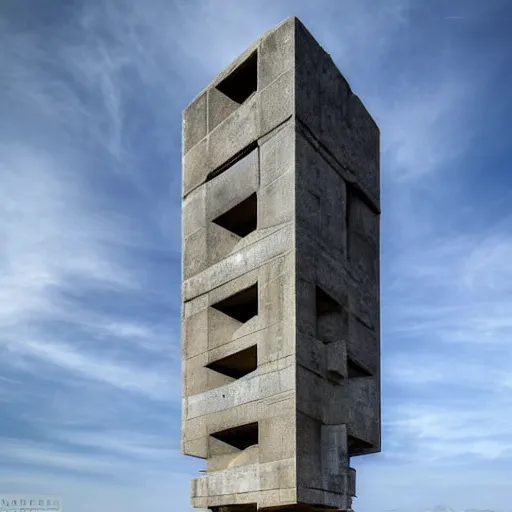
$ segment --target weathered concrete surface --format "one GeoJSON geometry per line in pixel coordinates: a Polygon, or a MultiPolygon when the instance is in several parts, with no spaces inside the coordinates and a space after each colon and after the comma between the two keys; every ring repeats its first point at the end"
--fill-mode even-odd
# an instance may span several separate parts
{"type": "Polygon", "coordinates": [[[186,454],[207,459],[207,473],[192,481],[192,505],[222,512],[233,512],[272,508],[312,510],[316,507],[347,510],[355,493],[355,471],[350,468],[350,457],[380,451],[379,213],[379,129],[329,57],[297,18],[291,17],[264,35],[197,96],[183,114],[183,184],[182,337],[183,383],[182,451],[186,454]]]}

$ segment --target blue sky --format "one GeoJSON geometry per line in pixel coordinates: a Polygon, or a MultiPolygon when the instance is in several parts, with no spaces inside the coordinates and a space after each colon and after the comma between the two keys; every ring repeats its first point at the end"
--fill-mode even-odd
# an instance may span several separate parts
{"type": "Polygon", "coordinates": [[[0,12],[0,492],[48,493],[63,496],[67,511],[189,510],[189,481],[204,464],[179,454],[180,402],[179,292],[180,278],[180,145],[182,109],[216,74],[266,30],[292,14],[298,15],[325,47],[380,125],[382,136],[382,262],[383,454],[353,460],[358,472],[357,512],[427,512],[440,505],[456,511],[482,509],[509,512],[512,499],[512,186],[509,120],[512,113],[512,5],[505,0],[354,1],[118,0],[2,0],[0,12]]]}

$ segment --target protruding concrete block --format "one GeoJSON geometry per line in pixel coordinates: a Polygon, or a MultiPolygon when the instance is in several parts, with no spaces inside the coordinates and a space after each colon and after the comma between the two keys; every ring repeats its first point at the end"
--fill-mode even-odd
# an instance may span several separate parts
{"type": "Polygon", "coordinates": [[[265,135],[278,127],[293,115],[295,103],[294,70],[292,69],[279,76],[277,79],[261,91],[260,112],[260,131],[261,135],[265,135]]]}
{"type": "Polygon", "coordinates": [[[208,123],[209,131],[213,130],[223,121],[228,117],[239,107],[238,103],[234,101],[214,87],[208,90],[208,123]]]}
{"type": "Polygon", "coordinates": [[[272,136],[263,138],[260,143],[259,147],[260,161],[260,181],[261,187],[265,187],[280,177],[289,170],[293,171],[295,167],[296,156],[295,155],[295,140],[296,136],[294,123],[290,121],[274,132],[272,132],[272,136]]]}
{"type": "Polygon", "coordinates": [[[227,169],[218,176],[209,181],[206,186],[206,208],[208,221],[214,221],[222,214],[230,210],[243,201],[258,190],[259,186],[259,160],[258,150],[255,149],[227,169]]]}
{"type": "Polygon", "coordinates": [[[204,138],[184,155],[183,154],[182,193],[183,197],[199,186],[206,180],[210,167],[209,161],[208,138],[204,138]]]}
{"type": "Polygon", "coordinates": [[[295,61],[295,18],[290,18],[268,33],[268,36],[262,39],[258,49],[258,90],[262,90],[284,73],[294,67],[295,61]]]}
{"type": "Polygon", "coordinates": [[[183,153],[185,154],[202,139],[207,135],[207,111],[206,94],[201,94],[185,111],[183,117],[183,153]]]}
{"type": "Polygon", "coordinates": [[[345,340],[340,340],[330,343],[325,346],[327,378],[339,382],[340,380],[348,377],[347,358],[347,349],[345,340]]]}
{"type": "Polygon", "coordinates": [[[183,278],[182,289],[183,383],[182,449],[186,454],[207,458],[207,473],[193,481],[192,505],[222,512],[249,512],[298,506],[305,510],[349,509],[355,492],[355,472],[350,466],[351,457],[380,451],[379,182],[379,130],[330,57],[297,18],[291,17],[264,35],[204,89],[183,114],[183,278]]]}
{"type": "Polygon", "coordinates": [[[266,186],[260,189],[258,196],[260,206],[258,210],[258,227],[263,229],[294,221],[295,205],[294,201],[290,200],[290,191],[294,189],[295,177],[292,169],[287,172],[266,186]]]}
{"type": "Polygon", "coordinates": [[[227,118],[209,134],[209,141],[210,171],[216,170],[257,139],[260,130],[259,117],[259,112],[260,96],[254,96],[245,103],[241,105],[227,118]]]}

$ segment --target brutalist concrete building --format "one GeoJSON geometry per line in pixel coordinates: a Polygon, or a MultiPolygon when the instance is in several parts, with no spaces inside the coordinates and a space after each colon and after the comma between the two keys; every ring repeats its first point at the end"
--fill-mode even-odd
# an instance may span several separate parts
{"type": "Polygon", "coordinates": [[[183,386],[182,449],[185,454],[206,459],[208,469],[192,483],[192,506],[230,512],[273,508],[279,510],[349,509],[356,489],[355,472],[350,466],[351,457],[380,452],[379,216],[379,129],[328,55],[297,18],[291,17],[264,35],[204,89],[185,110],[183,117],[183,207],[182,332],[183,386]]]}

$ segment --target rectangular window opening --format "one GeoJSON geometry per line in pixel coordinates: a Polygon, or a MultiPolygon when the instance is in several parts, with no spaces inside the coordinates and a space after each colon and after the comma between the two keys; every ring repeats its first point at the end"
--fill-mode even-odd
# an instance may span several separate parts
{"type": "Polygon", "coordinates": [[[254,345],[241,351],[218,360],[207,365],[208,368],[222,374],[233,378],[238,379],[256,370],[257,366],[257,345],[254,345]]]}
{"type": "Polygon", "coordinates": [[[244,450],[248,447],[259,444],[259,435],[258,422],[242,425],[235,427],[211,434],[212,437],[221,441],[240,450],[244,450]]]}
{"type": "Polygon", "coordinates": [[[346,227],[346,250],[347,258],[350,259],[351,251],[351,247],[353,240],[351,240],[354,235],[352,231],[352,225],[353,221],[352,217],[354,205],[358,202],[363,204],[372,212],[378,215],[379,213],[376,207],[368,196],[358,187],[354,183],[346,182],[345,229],[346,227]]]}
{"type": "Polygon", "coordinates": [[[234,234],[242,238],[245,237],[257,229],[257,194],[256,192],[220,216],[213,220],[213,222],[234,234]]]}
{"type": "Polygon", "coordinates": [[[258,283],[255,284],[219,302],[211,306],[241,323],[245,323],[258,314],[258,283]]]}
{"type": "Polygon", "coordinates": [[[253,93],[257,91],[257,75],[258,59],[257,50],[242,63],[216,86],[217,90],[219,91],[236,103],[243,104],[253,93]]]}

